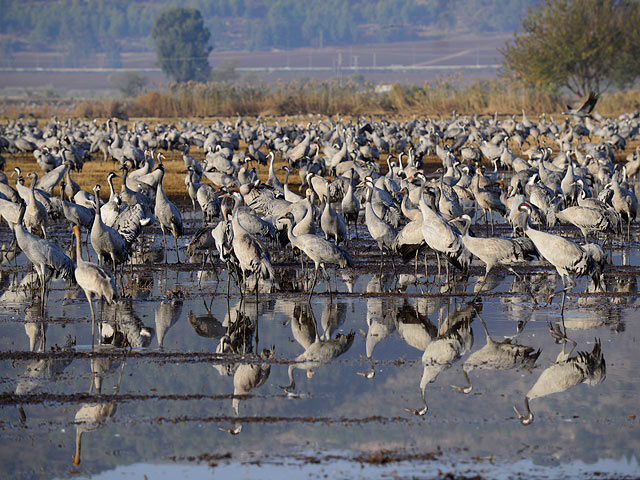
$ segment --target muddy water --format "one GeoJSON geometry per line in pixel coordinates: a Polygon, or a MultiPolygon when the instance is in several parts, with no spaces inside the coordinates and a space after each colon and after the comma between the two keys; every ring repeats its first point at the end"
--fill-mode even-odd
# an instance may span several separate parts
{"type": "MultiPolygon", "coordinates": [[[[296,479],[327,475],[347,478],[384,475],[431,476],[449,472],[507,478],[521,474],[540,477],[591,476],[604,471],[615,477],[637,474],[640,439],[639,323],[637,309],[637,240],[611,252],[614,265],[606,273],[608,295],[584,295],[584,278],[567,298],[564,319],[560,316],[560,298],[544,305],[557,280],[549,268],[534,263],[520,268],[522,280],[498,268],[474,301],[475,282],[485,269],[474,266],[467,281],[458,281],[450,291],[433,283],[434,258],[429,257],[428,283],[421,266],[417,280],[412,265],[400,267],[396,277],[387,262],[380,278],[375,249],[367,243],[357,246],[363,253],[354,272],[331,272],[333,295],[326,294],[327,282],[320,282],[309,305],[305,293],[250,294],[243,300],[232,282],[227,296],[227,273],[216,264],[217,275],[197,262],[175,266],[175,252],[170,252],[168,266],[156,257],[151,264],[134,266],[125,276],[127,300],[114,309],[97,306],[98,317],[107,322],[118,319],[114,343],[131,347],[92,344],[89,308],[81,291],[69,291],[64,282],[54,281],[44,316],[28,291],[11,287],[28,273],[24,258],[2,267],[2,297],[0,301],[0,377],[2,396],[0,415],[3,442],[0,476],[6,478],[92,476],[207,477],[212,474],[272,478],[283,473],[296,479]],[[576,351],[591,352],[598,338],[606,364],[606,379],[595,385],[581,384],[529,402],[535,418],[528,428],[520,424],[512,406],[524,411],[524,396],[564,349],[569,354],[572,344],[556,343],[563,326],[576,351]],[[465,385],[464,362],[487,343],[481,319],[496,342],[510,341],[542,350],[534,366],[525,368],[477,368],[468,373],[473,388],[467,395],[451,387],[465,385]],[[422,417],[408,411],[421,407],[422,351],[450,328],[468,324],[474,340],[459,357],[445,366],[424,390],[428,411],[422,417]],[[297,356],[320,345],[334,353],[316,363],[302,362],[297,356]],[[232,397],[243,376],[260,371],[260,380],[232,397]],[[230,332],[235,352],[216,353],[222,337],[230,332]],[[80,465],[74,466],[79,430],[80,465]],[[242,325],[231,333],[229,324],[242,325]]],[[[297,266],[295,260],[283,256],[280,268],[297,266]]],[[[157,236],[151,236],[156,251],[163,245],[157,236]]]]}

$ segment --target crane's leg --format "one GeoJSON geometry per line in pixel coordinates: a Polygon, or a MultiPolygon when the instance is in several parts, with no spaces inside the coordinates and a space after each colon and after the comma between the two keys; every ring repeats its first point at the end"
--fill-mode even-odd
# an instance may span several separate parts
{"type": "Polygon", "coordinates": [[[392,270],[395,277],[397,277],[396,269],[395,266],[395,262],[393,256],[393,255],[390,251],[390,257],[392,265],[392,270]]]}
{"type": "Polygon", "coordinates": [[[308,302],[310,302],[312,296],[314,291],[315,286],[317,281],[318,271],[319,266],[320,265],[316,264],[315,269],[314,279],[313,280],[312,287],[310,290],[309,296],[308,298],[308,302]]]}
{"type": "Polygon", "coordinates": [[[427,256],[427,252],[425,248],[424,260],[425,272],[425,282],[428,282],[428,271],[427,256]]]}
{"type": "Polygon", "coordinates": [[[380,246],[380,275],[382,278],[383,262],[383,252],[381,244],[380,246]]]}
{"type": "Polygon", "coordinates": [[[177,236],[174,235],[173,237],[174,239],[174,243],[176,250],[177,261],[178,265],[180,262],[181,264],[179,254],[179,249],[177,243],[177,236]]]}
{"type": "Polygon", "coordinates": [[[493,236],[494,232],[494,223],[492,214],[492,210],[490,208],[489,210],[489,217],[491,225],[491,233],[493,236]]]}
{"type": "Polygon", "coordinates": [[[43,275],[38,275],[40,276],[41,288],[41,314],[44,315],[45,311],[45,276],[43,275]]]}
{"type": "Polygon", "coordinates": [[[165,234],[164,229],[162,229],[162,236],[164,248],[164,262],[166,263],[168,262],[167,253],[166,235],[165,234]]]}
{"type": "Polygon", "coordinates": [[[91,317],[91,324],[92,350],[94,349],[95,327],[95,313],[93,307],[91,296],[91,293],[86,290],[84,292],[88,301],[90,307],[91,317]]]}
{"type": "Polygon", "coordinates": [[[327,272],[324,264],[321,264],[321,267],[325,276],[327,280],[328,293],[329,291],[331,302],[333,297],[331,287],[331,279],[327,272]]]}

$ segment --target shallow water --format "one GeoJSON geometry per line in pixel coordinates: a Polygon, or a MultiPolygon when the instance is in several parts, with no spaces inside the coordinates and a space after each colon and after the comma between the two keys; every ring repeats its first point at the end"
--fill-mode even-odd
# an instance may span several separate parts
{"type": "MultiPolygon", "coordinates": [[[[434,259],[429,257],[429,281],[425,283],[423,266],[415,283],[413,264],[399,267],[400,276],[393,275],[388,261],[380,278],[376,250],[369,244],[359,244],[362,259],[354,272],[331,272],[333,295],[326,294],[326,281],[319,284],[309,306],[306,293],[289,292],[241,296],[232,281],[228,297],[226,271],[217,263],[218,277],[197,263],[137,265],[125,276],[127,299],[117,311],[97,308],[100,319],[118,318],[131,349],[97,344],[92,352],[89,308],[82,292],[69,292],[62,281],[53,282],[44,317],[27,293],[9,287],[28,271],[23,260],[3,266],[0,311],[0,381],[2,388],[0,423],[3,433],[0,474],[3,478],[70,477],[169,477],[201,478],[215,474],[249,478],[286,474],[292,477],[438,476],[440,471],[507,479],[519,475],[544,477],[593,476],[602,471],[616,477],[637,476],[640,441],[638,319],[637,309],[638,243],[634,240],[626,251],[613,250],[613,266],[606,273],[608,295],[586,294],[584,278],[567,298],[564,319],[560,314],[560,298],[544,305],[557,280],[549,268],[535,263],[517,268],[524,280],[497,268],[474,303],[475,278],[485,270],[474,266],[471,277],[443,294],[433,281],[434,259]],[[606,363],[606,380],[596,385],[581,384],[530,402],[536,419],[528,428],[519,423],[512,406],[522,410],[525,394],[564,348],[550,333],[549,326],[565,330],[576,351],[590,352],[599,338],[606,363]],[[419,408],[423,349],[449,327],[467,319],[473,333],[473,345],[425,387],[428,412],[420,418],[407,410],[419,408]],[[464,384],[463,363],[486,344],[481,318],[492,337],[542,350],[533,368],[476,369],[468,374],[474,388],[466,395],[450,387],[464,384]],[[338,358],[316,365],[294,363],[306,346],[353,334],[352,342],[338,358]],[[270,370],[264,384],[237,398],[238,414],[233,409],[234,375],[248,370],[247,364],[270,370]],[[215,353],[228,324],[239,318],[246,323],[236,334],[236,353],[215,353]],[[77,428],[84,431],[81,437],[81,464],[73,466],[77,428]],[[292,366],[295,387],[285,391],[292,366]],[[267,359],[256,356],[266,348],[273,354],[267,359]],[[64,348],[71,336],[77,345],[64,348]]],[[[298,266],[290,257],[281,262],[293,270],[298,266]]],[[[155,237],[154,249],[163,244],[155,237]]]]}

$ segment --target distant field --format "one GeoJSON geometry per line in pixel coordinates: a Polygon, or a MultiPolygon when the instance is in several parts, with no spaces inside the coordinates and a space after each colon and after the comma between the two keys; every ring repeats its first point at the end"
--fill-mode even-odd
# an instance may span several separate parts
{"type": "MultiPolygon", "coordinates": [[[[499,49],[509,37],[504,35],[497,36],[451,35],[417,42],[364,45],[315,49],[309,48],[284,51],[241,51],[213,52],[210,57],[210,63],[214,68],[225,61],[236,60],[239,73],[260,79],[268,83],[311,77],[321,79],[333,78],[340,75],[347,76],[357,72],[367,80],[379,83],[401,83],[421,85],[426,81],[432,81],[440,76],[461,72],[466,79],[488,78],[495,75],[495,66],[500,60],[499,49]],[[404,66],[406,71],[390,71],[386,68],[404,66]]],[[[4,95],[22,95],[24,88],[32,89],[45,88],[60,91],[96,91],[112,89],[107,77],[115,70],[87,71],[82,69],[103,69],[106,63],[102,54],[89,59],[75,71],[51,71],[65,67],[61,55],[53,53],[24,52],[16,54],[12,66],[0,60],[0,92],[4,95]]],[[[122,58],[123,69],[140,70],[154,84],[164,83],[168,79],[157,69],[154,52],[141,53],[123,53],[122,58]]]]}

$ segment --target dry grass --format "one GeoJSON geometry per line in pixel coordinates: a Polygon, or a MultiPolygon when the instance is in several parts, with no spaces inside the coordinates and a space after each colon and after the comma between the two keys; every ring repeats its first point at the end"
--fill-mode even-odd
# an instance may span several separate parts
{"type": "MultiPolygon", "coordinates": [[[[265,84],[195,83],[176,84],[164,89],[151,91],[127,100],[83,100],[76,102],[56,100],[43,100],[18,103],[5,100],[0,101],[0,114],[12,119],[21,114],[31,114],[38,118],[48,118],[52,115],[89,118],[104,117],[186,117],[282,115],[310,114],[359,116],[363,114],[394,115],[448,115],[454,110],[463,114],[517,113],[523,110],[532,115],[559,112],[566,109],[567,97],[557,88],[545,88],[525,89],[500,80],[486,80],[467,83],[459,76],[454,75],[434,82],[426,82],[422,87],[396,84],[390,91],[377,93],[373,84],[348,81],[341,84],[337,81],[297,81],[270,86],[265,84]]],[[[603,115],[614,115],[640,108],[640,89],[603,94],[597,108],[603,115]]],[[[580,99],[569,99],[573,103],[580,99]]]]}

